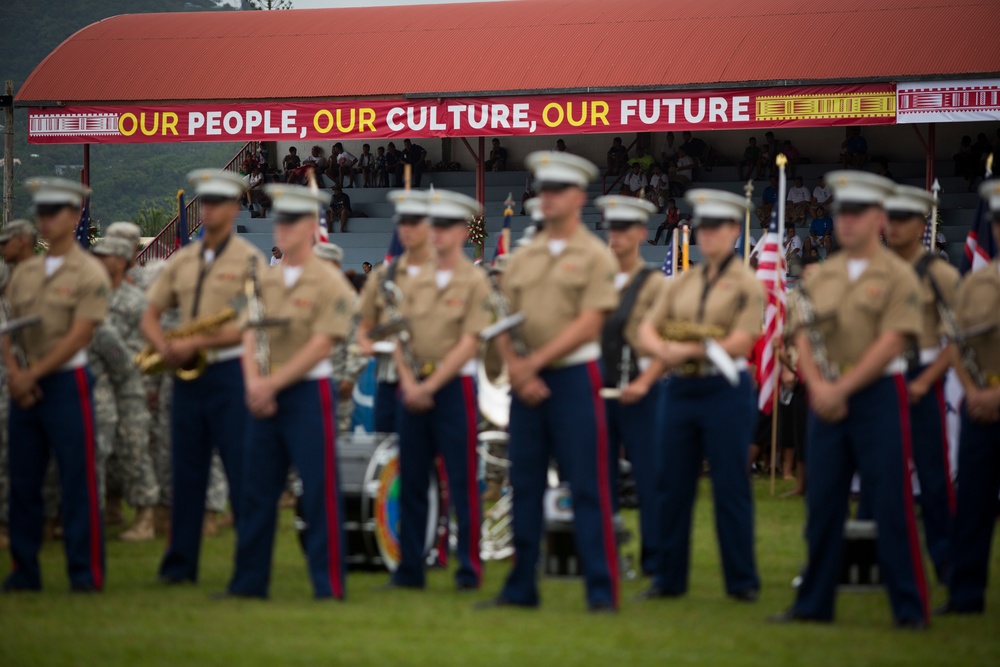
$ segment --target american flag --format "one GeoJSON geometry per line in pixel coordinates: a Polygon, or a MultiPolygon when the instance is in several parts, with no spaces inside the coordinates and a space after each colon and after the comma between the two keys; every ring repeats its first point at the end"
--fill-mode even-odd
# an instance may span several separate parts
{"type": "Polygon", "coordinates": [[[991,230],[992,220],[987,200],[980,198],[972,228],[969,231],[965,242],[964,255],[961,270],[963,274],[980,269],[985,266],[997,255],[998,249],[991,230]]]}
{"type": "Polygon", "coordinates": [[[674,244],[668,240],[666,253],[661,270],[668,279],[672,279],[674,276],[675,265],[674,260],[674,244]]]}
{"type": "Polygon", "coordinates": [[[90,203],[90,197],[88,196],[84,200],[80,218],[75,230],[75,238],[84,250],[89,249],[89,239],[90,217],[89,207],[90,203]]]}
{"type": "Polygon", "coordinates": [[[398,230],[394,229],[387,252],[384,258],[384,262],[388,264],[395,258],[403,254],[404,250],[398,235],[398,230]]]}
{"type": "Polygon", "coordinates": [[[498,237],[497,243],[494,255],[494,259],[510,252],[511,222],[513,211],[514,201],[511,194],[508,194],[508,198],[504,201],[505,205],[503,224],[502,230],[498,237]]]}
{"type": "Polygon", "coordinates": [[[770,414],[772,406],[772,396],[780,376],[781,366],[777,357],[775,343],[781,339],[786,313],[786,292],[784,264],[780,249],[781,241],[778,226],[777,212],[773,211],[767,232],[761,242],[757,272],[757,278],[763,283],[766,293],[765,330],[764,335],[766,342],[762,347],[758,370],[760,390],[757,407],[766,414],[770,414]]]}

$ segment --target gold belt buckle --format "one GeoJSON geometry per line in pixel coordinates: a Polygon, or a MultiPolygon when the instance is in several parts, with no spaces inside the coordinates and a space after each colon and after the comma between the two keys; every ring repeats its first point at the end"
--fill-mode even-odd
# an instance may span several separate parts
{"type": "Polygon", "coordinates": [[[421,378],[425,378],[430,376],[436,369],[436,365],[434,362],[426,361],[421,363],[419,370],[421,378]]]}
{"type": "Polygon", "coordinates": [[[687,361],[679,369],[681,375],[685,377],[691,377],[700,375],[701,368],[699,363],[695,361],[687,361]]]}
{"type": "Polygon", "coordinates": [[[843,363],[839,365],[841,376],[845,375],[853,369],[854,365],[853,363],[843,363]]]}
{"type": "Polygon", "coordinates": [[[986,377],[986,383],[989,388],[1000,386],[1000,374],[988,374],[986,377]]]}

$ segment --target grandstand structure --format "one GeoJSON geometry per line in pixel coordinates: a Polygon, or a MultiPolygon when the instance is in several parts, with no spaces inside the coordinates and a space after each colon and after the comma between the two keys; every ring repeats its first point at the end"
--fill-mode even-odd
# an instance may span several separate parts
{"type": "MultiPolygon", "coordinates": [[[[791,136],[810,163],[798,167],[811,191],[817,175],[838,166],[837,149],[844,126],[862,126],[875,154],[884,156],[896,181],[927,187],[937,178],[942,186],[941,217],[952,259],[957,259],[977,202],[966,181],[953,177],[950,156],[961,135],[983,132],[992,140],[1000,123],[1000,53],[988,40],[952,39],[954,35],[998,34],[1000,19],[994,0],[957,0],[945,6],[930,0],[847,0],[825,8],[793,0],[676,2],[661,16],[651,16],[645,0],[512,0],[508,2],[312,10],[125,15],[98,22],[71,36],[40,63],[15,96],[15,105],[29,108],[29,142],[82,144],[89,173],[88,144],[181,141],[265,141],[279,160],[286,147],[341,142],[355,155],[363,141],[374,146],[411,137],[427,149],[430,160],[459,162],[467,171],[427,172],[421,185],[456,189],[477,196],[485,206],[488,231],[498,232],[508,192],[519,202],[526,178],[519,159],[530,150],[550,147],[561,137],[577,152],[601,164],[611,137],[649,133],[655,157],[664,132],[691,130],[735,161],[748,137],[773,128],[780,140],[791,136]],[[286,57],[259,58],[248,71],[247,44],[261,54],[289,54],[301,45],[346,42],[392,43],[396,56],[374,57],[354,66],[317,67],[311,55],[298,67],[286,57]],[[489,137],[501,137],[512,154],[507,172],[486,173],[483,166],[489,137]],[[621,66],[630,44],[671,46],[635,67],[621,66]],[[498,37],[510,47],[495,48],[498,37]]],[[[330,238],[344,248],[349,269],[384,256],[393,223],[383,189],[350,189],[352,206],[370,217],[350,221],[348,233],[330,238]]],[[[733,166],[700,171],[695,182],[743,193],[733,166]]],[[[270,249],[270,221],[242,214],[239,231],[261,248],[270,249]]],[[[176,228],[172,222],[153,246],[170,252],[176,228]]],[[[642,253],[649,263],[661,262],[665,247],[645,246],[642,253]]],[[[594,197],[610,189],[612,178],[591,186],[594,197]]],[[[600,216],[588,206],[584,220],[594,228],[600,216]]],[[[519,215],[513,221],[514,237],[528,222],[519,215]]]]}

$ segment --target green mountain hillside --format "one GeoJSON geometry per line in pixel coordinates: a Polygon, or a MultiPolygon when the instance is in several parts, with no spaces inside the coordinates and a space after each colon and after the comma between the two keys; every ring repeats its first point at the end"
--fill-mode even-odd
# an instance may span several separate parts
{"type": "MultiPolygon", "coordinates": [[[[183,175],[192,168],[223,165],[239,150],[241,143],[113,146],[91,145],[92,215],[104,225],[114,220],[135,219],[141,208],[169,208],[177,189],[184,186],[183,175]]],[[[187,11],[230,10],[231,1],[215,0],[7,0],[0,3],[0,81],[13,79],[16,92],[37,64],[69,36],[91,23],[119,14],[187,11]]],[[[22,185],[25,179],[35,176],[63,175],[70,178],[78,178],[83,156],[83,146],[55,146],[27,145],[27,110],[16,109],[14,155],[21,163],[15,167],[15,216],[29,217],[29,202],[22,185]]]]}

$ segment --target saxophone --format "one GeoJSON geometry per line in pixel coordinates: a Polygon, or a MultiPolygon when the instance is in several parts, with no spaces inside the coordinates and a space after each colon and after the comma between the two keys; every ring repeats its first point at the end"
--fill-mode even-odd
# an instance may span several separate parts
{"type": "MultiPolygon", "coordinates": [[[[186,324],[164,333],[164,339],[168,341],[184,339],[197,335],[217,332],[220,328],[236,319],[238,313],[234,307],[228,306],[217,313],[200,317],[186,324]]],[[[169,370],[162,357],[151,344],[147,344],[144,348],[137,353],[133,360],[143,374],[148,375],[157,375],[169,370]]],[[[175,374],[181,380],[192,380],[201,376],[207,366],[207,357],[204,350],[199,350],[193,363],[190,367],[176,369],[175,374]]]]}
{"type": "Polygon", "coordinates": [[[265,328],[265,310],[260,294],[260,285],[257,270],[257,257],[250,256],[248,270],[244,285],[244,291],[246,299],[249,326],[254,330],[255,354],[255,359],[260,377],[267,377],[270,372],[270,354],[269,337],[265,328]]]}
{"type": "Polygon", "coordinates": [[[812,356],[823,378],[828,382],[836,380],[839,374],[830,362],[824,336],[817,326],[817,320],[813,304],[803,285],[800,284],[797,290],[793,290],[788,293],[788,297],[792,301],[798,315],[800,322],[805,329],[812,351],[812,356]]]}

